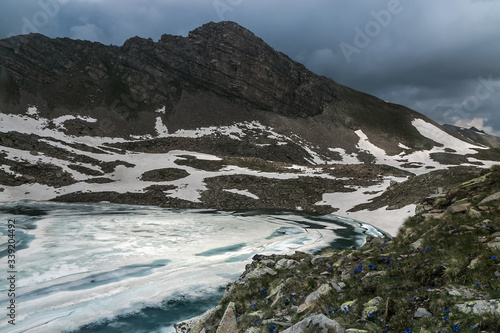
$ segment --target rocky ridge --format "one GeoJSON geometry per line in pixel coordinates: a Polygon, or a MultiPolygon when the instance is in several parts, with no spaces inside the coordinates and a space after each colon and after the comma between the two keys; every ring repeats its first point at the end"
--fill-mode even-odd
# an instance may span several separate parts
{"type": "Polygon", "coordinates": [[[202,316],[177,324],[177,332],[249,332],[392,332],[451,332],[460,330],[495,333],[500,325],[500,265],[497,256],[500,249],[500,168],[496,167],[469,181],[461,183],[445,193],[439,193],[425,198],[417,215],[406,222],[396,238],[369,238],[363,247],[339,250],[329,249],[318,255],[297,252],[290,256],[273,256],[256,255],[238,280],[228,287],[219,305],[202,316]],[[218,326],[221,319],[226,326],[218,326]]]}

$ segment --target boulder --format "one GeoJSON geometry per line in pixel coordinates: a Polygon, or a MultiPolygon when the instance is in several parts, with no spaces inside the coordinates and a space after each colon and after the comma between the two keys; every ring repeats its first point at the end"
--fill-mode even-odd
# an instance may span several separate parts
{"type": "Polygon", "coordinates": [[[491,241],[493,242],[488,242],[487,244],[488,248],[491,248],[489,249],[500,251],[500,241],[491,241]]]}
{"type": "Polygon", "coordinates": [[[217,311],[222,307],[219,305],[215,307],[208,310],[201,315],[181,322],[174,324],[174,327],[177,333],[193,332],[197,333],[203,330],[205,324],[216,311],[217,311]]]}
{"type": "Polygon", "coordinates": [[[285,259],[285,258],[278,261],[275,266],[275,269],[288,269],[293,267],[299,264],[300,263],[295,260],[291,259],[285,259]]]}
{"type": "Polygon", "coordinates": [[[467,314],[475,314],[479,315],[490,314],[495,314],[500,315],[500,299],[492,299],[490,300],[482,300],[472,301],[462,304],[457,304],[456,306],[458,309],[460,311],[467,314]]]}
{"type": "Polygon", "coordinates": [[[238,283],[244,283],[248,281],[248,279],[257,278],[258,278],[265,275],[270,275],[274,276],[278,273],[273,269],[261,264],[262,263],[256,263],[256,266],[254,267],[255,262],[250,265],[247,265],[247,267],[245,271],[240,278],[239,277],[238,283]]]}
{"type": "Polygon", "coordinates": [[[422,248],[423,244],[423,239],[421,238],[419,239],[410,245],[415,249],[417,249],[422,248]]]}
{"type": "Polygon", "coordinates": [[[461,292],[455,289],[449,289],[448,291],[448,295],[457,297],[461,297],[463,296],[461,292]]]}
{"type": "Polygon", "coordinates": [[[470,216],[472,218],[480,218],[482,216],[481,212],[478,211],[472,208],[468,211],[468,216],[470,216]]]}
{"type": "Polygon", "coordinates": [[[338,323],[337,321],[330,319],[323,315],[319,314],[306,318],[289,328],[281,332],[284,333],[301,333],[308,329],[312,332],[321,333],[345,333],[345,328],[338,323]]]}
{"type": "Polygon", "coordinates": [[[414,318],[418,319],[421,318],[429,318],[433,316],[427,309],[420,307],[415,311],[414,318]]]}
{"type": "Polygon", "coordinates": [[[331,289],[330,285],[328,284],[323,284],[314,292],[307,296],[303,304],[300,305],[298,309],[298,313],[300,313],[304,311],[308,308],[322,295],[324,295],[328,293],[331,289]]]}
{"type": "Polygon", "coordinates": [[[236,313],[235,304],[234,302],[230,302],[227,307],[225,312],[221,320],[217,329],[216,333],[238,333],[239,331],[237,327],[236,313]]]}
{"type": "Polygon", "coordinates": [[[498,192],[494,194],[489,196],[484,199],[478,204],[479,206],[486,205],[490,203],[495,201],[499,201],[500,199],[500,192],[498,192]]]}
{"type": "Polygon", "coordinates": [[[372,316],[379,311],[379,306],[383,301],[384,300],[380,297],[376,297],[364,304],[364,308],[362,314],[362,319],[365,319],[371,316],[372,316]]]}
{"type": "Polygon", "coordinates": [[[353,307],[357,304],[357,300],[352,300],[354,301],[350,301],[343,303],[340,307],[341,311],[347,312],[353,307]]]}
{"type": "Polygon", "coordinates": [[[336,282],[331,282],[331,285],[334,290],[339,293],[343,292],[342,289],[339,284],[335,283],[336,282]]]}
{"type": "Polygon", "coordinates": [[[469,203],[462,203],[464,204],[460,204],[451,206],[448,207],[447,211],[453,214],[467,212],[471,206],[471,204],[469,203]]]}

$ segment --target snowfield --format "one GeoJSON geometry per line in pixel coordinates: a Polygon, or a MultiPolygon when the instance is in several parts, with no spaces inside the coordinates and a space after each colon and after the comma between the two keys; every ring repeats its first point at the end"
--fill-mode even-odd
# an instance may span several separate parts
{"type": "MultiPolygon", "coordinates": [[[[127,139],[106,137],[72,136],[65,134],[65,122],[76,118],[91,123],[98,122],[95,118],[68,115],[49,120],[40,116],[36,107],[31,106],[24,115],[12,115],[0,114],[0,132],[15,132],[39,135],[44,143],[78,155],[105,162],[124,161],[127,165],[117,165],[114,171],[103,176],[111,180],[109,183],[88,183],[84,181],[95,177],[76,171],[69,165],[77,165],[97,172],[101,171],[99,166],[46,156],[42,153],[34,154],[30,151],[0,146],[0,150],[8,160],[31,164],[46,163],[58,166],[71,175],[77,182],[72,185],[57,187],[33,183],[16,186],[1,186],[0,201],[37,200],[51,200],[58,196],[75,192],[98,192],[111,191],[119,193],[144,193],[145,189],[153,185],[170,185],[176,188],[163,191],[167,196],[197,203],[201,202],[201,194],[207,190],[205,179],[218,176],[245,175],[256,176],[274,179],[296,179],[300,177],[321,177],[327,179],[345,180],[350,178],[336,178],[324,172],[324,167],[334,169],[337,164],[362,164],[356,153],[347,154],[343,148],[333,147],[328,149],[341,155],[341,161],[333,161],[323,157],[315,146],[295,135],[289,136],[278,133],[272,128],[256,121],[239,123],[229,126],[200,128],[193,130],[180,130],[170,133],[160,116],[156,121],[156,138],[174,137],[187,138],[198,138],[211,135],[225,136],[240,141],[257,134],[267,140],[274,140],[273,143],[256,143],[256,145],[281,145],[291,142],[299,145],[310,155],[309,162],[322,167],[294,166],[288,167],[291,172],[265,172],[233,165],[229,165],[217,171],[208,171],[174,163],[187,155],[199,160],[220,161],[222,157],[191,151],[174,150],[162,154],[130,152],[123,154],[105,144],[151,139],[151,135],[127,139]],[[183,169],[189,174],[185,177],[171,181],[145,181],[140,178],[145,172],[165,168],[183,169]],[[94,153],[76,148],[70,144],[84,144],[88,146],[105,149],[106,153],[94,153]]],[[[442,146],[436,146],[428,151],[416,151],[400,142],[399,147],[404,150],[398,155],[389,155],[381,148],[373,144],[362,130],[354,131],[359,138],[356,148],[360,152],[366,152],[374,156],[376,164],[384,164],[417,174],[425,173],[429,171],[450,168],[430,158],[432,153],[444,153],[452,150],[462,155],[473,155],[485,147],[466,143],[448,134],[437,127],[421,119],[414,119],[412,124],[422,135],[442,146]]],[[[328,205],[339,210],[336,214],[370,223],[394,235],[406,217],[413,215],[415,206],[411,205],[395,211],[383,208],[376,211],[364,211],[352,212],[348,211],[359,204],[368,202],[388,188],[391,180],[402,183],[406,178],[385,177],[379,184],[368,187],[357,187],[354,192],[343,193],[325,193],[322,200],[316,205],[328,205]]],[[[248,190],[227,187],[224,191],[258,200],[258,196],[248,190]]],[[[1,170],[6,173],[18,177],[23,176],[6,165],[2,165],[1,170]]],[[[479,161],[472,157],[467,157],[469,162],[462,165],[473,165],[479,161]]],[[[488,167],[496,163],[491,161],[481,161],[484,167],[488,167]]],[[[164,108],[155,112],[164,113],[164,108]]]]}

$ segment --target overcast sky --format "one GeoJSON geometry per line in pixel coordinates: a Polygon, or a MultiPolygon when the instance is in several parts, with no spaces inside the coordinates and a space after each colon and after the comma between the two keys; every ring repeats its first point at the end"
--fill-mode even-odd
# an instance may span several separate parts
{"type": "Polygon", "coordinates": [[[150,37],[157,41],[162,34],[184,35],[206,22],[227,20],[234,21],[251,30],[273,47],[300,62],[314,72],[331,78],[340,83],[371,94],[388,101],[405,105],[420,112],[441,123],[449,123],[466,127],[474,126],[500,136],[500,14],[500,0],[264,0],[39,0],[0,0],[0,38],[31,32],[38,32],[51,37],[66,37],[96,41],[107,44],[122,45],[126,39],[135,36],[150,37]]]}

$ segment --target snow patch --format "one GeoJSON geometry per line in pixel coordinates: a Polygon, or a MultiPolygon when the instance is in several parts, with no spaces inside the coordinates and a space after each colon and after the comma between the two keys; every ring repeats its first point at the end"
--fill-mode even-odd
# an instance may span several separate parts
{"type": "Polygon", "coordinates": [[[158,109],[154,112],[159,113],[165,114],[166,112],[166,106],[161,107],[163,108],[158,109]]]}
{"type": "Polygon", "coordinates": [[[245,196],[252,198],[252,199],[259,200],[259,197],[252,193],[247,190],[229,189],[225,189],[222,191],[228,192],[245,196]]]}
{"type": "Polygon", "coordinates": [[[36,106],[31,106],[29,107],[28,108],[26,114],[30,116],[35,117],[39,115],[39,114],[38,110],[36,106]]]}
{"type": "Polygon", "coordinates": [[[362,130],[358,130],[354,132],[357,134],[360,139],[357,145],[357,148],[361,150],[367,151],[367,152],[375,157],[377,162],[384,164],[388,161],[389,157],[384,150],[371,143],[366,135],[367,134],[364,134],[362,130]]]}
{"type": "Polygon", "coordinates": [[[346,153],[345,149],[339,148],[328,148],[329,150],[330,151],[339,153],[342,159],[342,160],[336,163],[351,164],[359,164],[362,162],[357,158],[357,154],[353,153],[349,154],[346,153]]]}
{"type": "Polygon", "coordinates": [[[354,212],[348,212],[357,205],[364,203],[368,203],[374,198],[382,194],[390,185],[391,181],[401,182],[408,179],[405,177],[385,177],[381,183],[367,187],[361,187],[359,186],[351,187],[356,190],[352,192],[345,192],[327,193],[323,194],[323,200],[314,204],[317,205],[329,205],[334,208],[339,208],[334,214],[345,217],[368,223],[393,235],[397,234],[399,228],[407,217],[413,216],[414,212],[414,205],[407,206],[399,210],[388,210],[384,207],[373,211],[365,210],[354,212]]]}
{"type": "Polygon", "coordinates": [[[410,148],[405,145],[401,143],[399,143],[398,146],[399,147],[406,150],[410,150],[412,148],[410,148]]]}
{"type": "Polygon", "coordinates": [[[156,120],[155,127],[158,137],[168,137],[168,128],[164,125],[162,120],[161,117],[157,117],[156,120]]]}
{"type": "Polygon", "coordinates": [[[434,147],[438,149],[436,149],[444,152],[444,148],[449,148],[455,150],[459,154],[475,154],[478,152],[473,149],[487,149],[487,148],[480,146],[467,143],[454,137],[440,129],[436,126],[427,122],[422,119],[417,118],[412,121],[412,125],[418,130],[420,134],[436,142],[444,145],[444,147],[440,149],[438,147],[434,147]]]}

